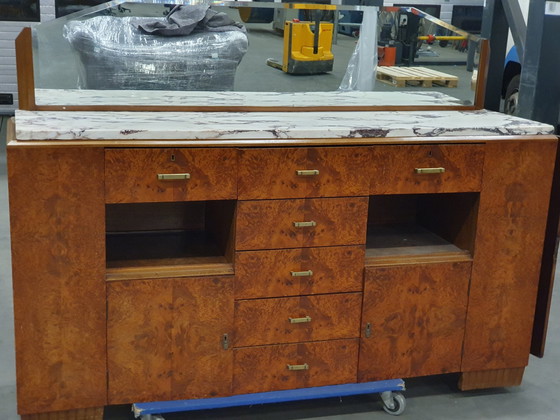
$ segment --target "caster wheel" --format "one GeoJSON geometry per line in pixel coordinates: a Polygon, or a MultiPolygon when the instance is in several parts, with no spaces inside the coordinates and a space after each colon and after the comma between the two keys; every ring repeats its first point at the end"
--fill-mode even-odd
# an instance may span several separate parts
{"type": "Polygon", "coordinates": [[[392,396],[393,407],[391,407],[383,400],[383,408],[386,413],[393,415],[399,415],[403,413],[406,407],[406,401],[404,396],[400,393],[393,393],[392,396]]]}

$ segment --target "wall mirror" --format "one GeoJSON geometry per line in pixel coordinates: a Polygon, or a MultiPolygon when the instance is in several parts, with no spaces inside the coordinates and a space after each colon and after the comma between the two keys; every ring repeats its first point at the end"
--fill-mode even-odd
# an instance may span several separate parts
{"type": "Polygon", "coordinates": [[[94,6],[36,26],[18,38],[18,63],[28,63],[17,67],[20,90],[20,108],[46,110],[304,110],[331,109],[355,110],[376,109],[474,109],[478,107],[477,92],[481,92],[481,81],[486,59],[486,42],[477,35],[455,27],[413,7],[382,7],[382,0],[315,0],[310,2],[179,0],[117,1],[94,6]]]}

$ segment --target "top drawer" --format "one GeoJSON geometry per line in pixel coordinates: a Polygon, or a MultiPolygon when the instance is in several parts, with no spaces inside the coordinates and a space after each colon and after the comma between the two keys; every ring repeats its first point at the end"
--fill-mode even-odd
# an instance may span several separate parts
{"type": "Polygon", "coordinates": [[[484,145],[400,145],[398,146],[379,146],[373,147],[372,175],[370,189],[370,194],[404,194],[427,193],[474,192],[481,190],[482,173],[484,161],[484,145]]]}
{"type": "Polygon", "coordinates": [[[293,148],[241,149],[240,154],[239,183],[239,199],[262,199],[351,196],[368,196],[370,151],[370,147],[304,147],[293,148]]]}
{"type": "Polygon", "coordinates": [[[236,199],[237,190],[236,151],[232,149],[166,149],[106,149],[105,154],[105,191],[107,203],[156,202],[236,199]]]}

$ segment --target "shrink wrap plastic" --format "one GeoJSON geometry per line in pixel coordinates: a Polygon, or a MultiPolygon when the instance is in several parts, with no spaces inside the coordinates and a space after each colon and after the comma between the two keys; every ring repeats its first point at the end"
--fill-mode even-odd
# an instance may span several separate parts
{"type": "Polygon", "coordinates": [[[239,30],[193,32],[189,35],[167,37],[142,33],[138,26],[158,19],[135,17],[98,16],[87,20],[68,22],[64,28],[64,36],[78,53],[82,65],[80,71],[79,88],[88,89],[100,89],[175,90],[222,91],[233,90],[234,80],[237,67],[248,48],[247,35],[243,29],[239,30]]]}

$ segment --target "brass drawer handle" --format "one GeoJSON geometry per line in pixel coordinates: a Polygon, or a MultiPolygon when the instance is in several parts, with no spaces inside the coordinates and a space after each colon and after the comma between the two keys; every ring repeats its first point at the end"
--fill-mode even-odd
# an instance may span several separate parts
{"type": "Polygon", "coordinates": [[[296,174],[299,176],[314,176],[319,175],[319,170],[296,170],[296,174]]]}
{"type": "Polygon", "coordinates": [[[308,323],[312,321],[312,318],[309,316],[304,316],[306,317],[296,318],[288,317],[289,322],[293,324],[300,323],[308,323]]]}
{"type": "Polygon", "coordinates": [[[434,167],[432,168],[415,168],[415,170],[414,170],[416,174],[437,174],[446,172],[444,167],[434,167]]]}
{"type": "Polygon", "coordinates": [[[158,174],[157,177],[158,180],[186,180],[191,178],[189,177],[191,177],[189,173],[177,173],[175,174],[158,174]]]}
{"type": "Polygon", "coordinates": [[[307,270],[305,271],[292,271],[290,272],[292,277],[305,277],[314,275],[312,270],[307,270]]]}
{"type": "Polygon", "coordinates": [[[301,222],[293,222],[294,227],[314,227],[318,224],[314,221],[305,221],[301,222]]]}
{"type": "Polygon", "coordinates": [[[309,366],[306,362],[305,364],[299,365],[293,365],[287,364],[287,369],[291,371],[308,370],[309,370],[309,366]]]}

